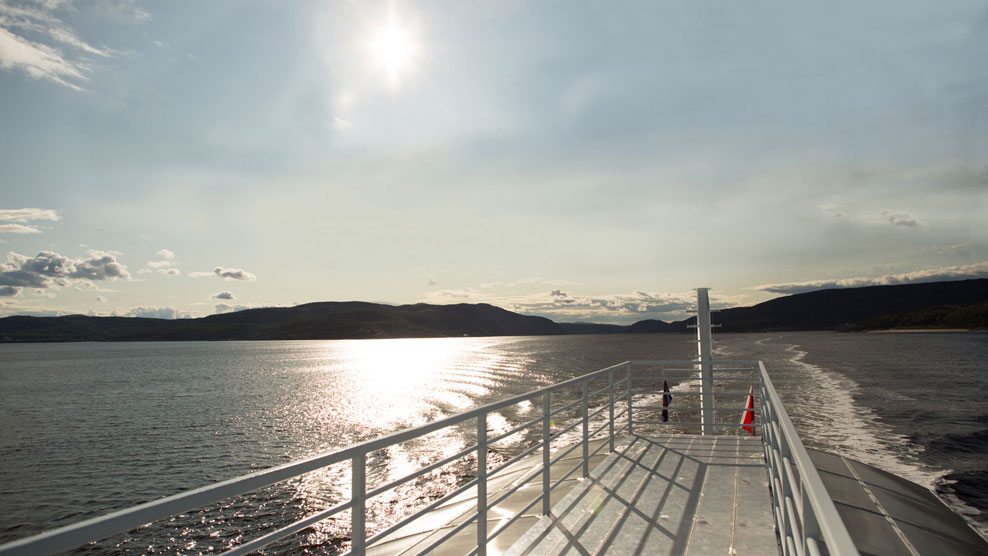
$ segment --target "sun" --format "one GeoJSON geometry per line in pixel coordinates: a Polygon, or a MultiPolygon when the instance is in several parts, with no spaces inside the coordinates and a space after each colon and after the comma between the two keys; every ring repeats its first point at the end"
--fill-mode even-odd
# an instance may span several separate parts
{"type": "Polygon", "coordinates": [[[412,69],[413,64],[418,53],[418,46],[410,29],[393,20],[374,31],[370,45],[371,54],[377,65],[383,69],[392,86],[397,85],[401,77],[412,69]]]}

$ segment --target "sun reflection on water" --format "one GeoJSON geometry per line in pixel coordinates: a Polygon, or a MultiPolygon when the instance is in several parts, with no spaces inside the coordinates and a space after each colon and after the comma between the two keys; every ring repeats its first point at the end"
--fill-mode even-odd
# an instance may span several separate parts
{"type": "Polygon", "coordinates": [[[352,393],[363,402],[362,414],[366,417],[372,416],[381,423],[404,423],[410,426],[419,425],[438,416],[426,406],[429,400],[439,401],[441,405],[451,405],[453,409],[464,409],[473,404],[469,396],[480,396],[488,392],[489,378],[482,373],[464,380],[462,368],[476,346],[458,338],[442,338],[430,340],[406,339],[342,342],[342,362],[338,363],[348,368],[353,382],[352,393]],[[448,382],[457,382],[457,388],[449,388],[448,382]]]}
{"type": "MultiPolygon", "coordinates": [[[[338,447],[432,421],[480,405],[497,386],[520,372],[520,366],[490,346],[490,340],[475,338],[439,338],[338,341],[327,342],[304,354],[310,388],[309,393],[289,410],[303,420],[346,433],[338,437],[338,447]]],[[[374,488],[459,452],[473,441],[474,425],[471,421],[463,427],[442,429],[426,436],[367,454],[367,487],[374,488]]],[[[473,470],[476,462],[468,457],[458,460],[411,483],[386,492],[368,501],[368,529],[382,528],[418,506],[452,489],[473,470]]],[[[352,475],[348,464],[309,473],[294,484],[292,496],[306,514],[323,510],[349,498],[352,475]]],[[[349,514],[345,512],[312,527],[307,542],[311,545],[339,543],[348,536],[349,514]]],[[[510,424],[504,416],[494,412],[487,421],[492,435],[507,430],[510,424]]]]}

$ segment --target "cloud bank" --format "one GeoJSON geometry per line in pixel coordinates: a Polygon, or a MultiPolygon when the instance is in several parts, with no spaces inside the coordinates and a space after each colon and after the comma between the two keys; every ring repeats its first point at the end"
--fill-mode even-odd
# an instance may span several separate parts
{"type": "Polygon", "coordinates": [[[126,313],[120,314],[115,312],[113,316],[119,316],[145,318],[166,319],[171,320],[185,318],[190,318],[190,313],[183,312],[171,307],[158,307],[150,306],[148,307],[136,307],[129,309],[126,313]]]}
{"type": "Polygon", "coordinates": [[[842,288],[849,288],[882,285],[893,285],[984,278],[988,278],[988,261],[973,264],[921,270],[907,273],[891,274],[875,277],[859,277],[776,284],[767,284],[754,287],[754,289],[771,293],[790,294],[803,293],[825,289],[842,288]]]}
{"type": "Polygon", "coordinates": [[[215,305],[215,314],[221,314],[233,312],[237,312],[253,308],[251,306],[239,305],[231,305],[220,303],[215,305]]]}
{"type": "Polygon", "coordinates": [[[122,279],[128,281],[131,277],[125,266],[117,262],[114,254],[98,251],[89,251],[89,258],[81,259],[73,259],[51,251],[41,251],[34,257],[29,257],[13,252],[7,252],[7,263],[0,263],[0,287],[4,287],[8,297],[15,295],[23,288],[34,288],[42,290],[70,286],[75,280],[87,283],[122,279]]]}
{"type": "MultiPolygon", "coordinates": [[[[695,292],[675,293],[651,293],[643,291],[621,294],[580,296],[558,289],[541,294],[514,296],[501,296],[484,291],[465,289],[461,290],[442,290],[426,294],[423,300],[430,303],[486,303],[524,314],[543,316],[559,322],[589,321],[593,322],[627,324],[647,319],[680,320],[687,317],[684,311],[695,306],[695,292]]],[[[734,306],[733,300],[713,297],[712,304],[716,307],[734,306]]]]}

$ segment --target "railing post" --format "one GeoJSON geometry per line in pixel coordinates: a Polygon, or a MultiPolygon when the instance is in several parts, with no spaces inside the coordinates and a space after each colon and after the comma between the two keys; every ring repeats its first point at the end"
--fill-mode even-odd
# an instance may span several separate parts
{"type": "Polygon", "coordinates": [[[486,556],[487,532],[487,428],[487,412],[482,412],[477,417],[477,518],[477,556],[486,556]]]}
{"type": "Polygon", "coordinates": [[[698,348],[701,384],[701,431],[703,435],[715,434],[715,424],[714,410],[712,344],[709,301],[707,288],[697,288],[697,326],[698,348]]]}
{"type": "Polygon", "coordinates": [[[363,556],[365,552],[366,529],[365,531],[366,479],[365,473],[366,467],[366,453],[361,453],[352,457],[351,466],[352,483],[351,488],[351,553],[356,556],[363,556]]]}
{"type": "Polygon", "coordinates": [[[781,431],[778,457],[780,466],[779,472],[780,476],[781,493],[779,493],[780,507],[782,513],[784,538],[788,537],[793,539],[794,543],[800,541],[795,536],[795,524],[792,522],[790,512],[787,511],[787,501],[793,500],[793,486],[790,482],[792,476],[788,468],[791,461],[789,447],[790,439],[786,437],[784,432],[781,431]]]}
{"type": "Polygon", "coordinates": [[[542,514],[548,516],[550,513],[550,443],[551,439],[550,396],[550,392],[546,391],[543,396],[543,470],[542,469],[543,489],[542,514]]]}
{"type": "Polygon", "coordinates": [[[583,478],[589,477],[589,421],[588,412],[589,408],[588,389],[588,381],[582,382],[582,409],[583,441],[583,478]]]}
{"type": "Polygon", "coordinates": [[[820,527],[808,495],[807,489],[805,483],[801,489],[800,512],[802,540],[801,538],[801,554],[809,554],[808,550],[810,545],[809,539],[815,539],[820,537],[820,527]]]}
{"type": "Polygon", "coordinates": [[[615,413],[614,404],[615,400],[614,377],[614,372],[613,370],[609,372],[609,452],[614,452],[615,448],[615,434],[614,411],[615,413]]]}
{"type": "Polygon", "coordinates": [[[628,430],[628,435],[629,437],[633,435],[633,418],[632,409],[633,405],[632,400],[632,371],[633,365],[629,362],[627,369],[626,383],[627,399],[628,430]]]}

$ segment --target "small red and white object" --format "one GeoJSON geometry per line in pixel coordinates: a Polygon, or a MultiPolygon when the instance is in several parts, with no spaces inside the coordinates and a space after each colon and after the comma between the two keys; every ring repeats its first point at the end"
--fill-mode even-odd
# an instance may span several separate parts
{"type": "MultiPolygon", "coordinates": [[[[741,425],[751,425],[754,420],[753,385],[749,387],[749,392],[746,397],[745,407],[741,421],[741,425]]],[[[753,426],[742,426],[741,428],[746,431],[749,436],[753,436],[754,434],[753,426]]]]}

